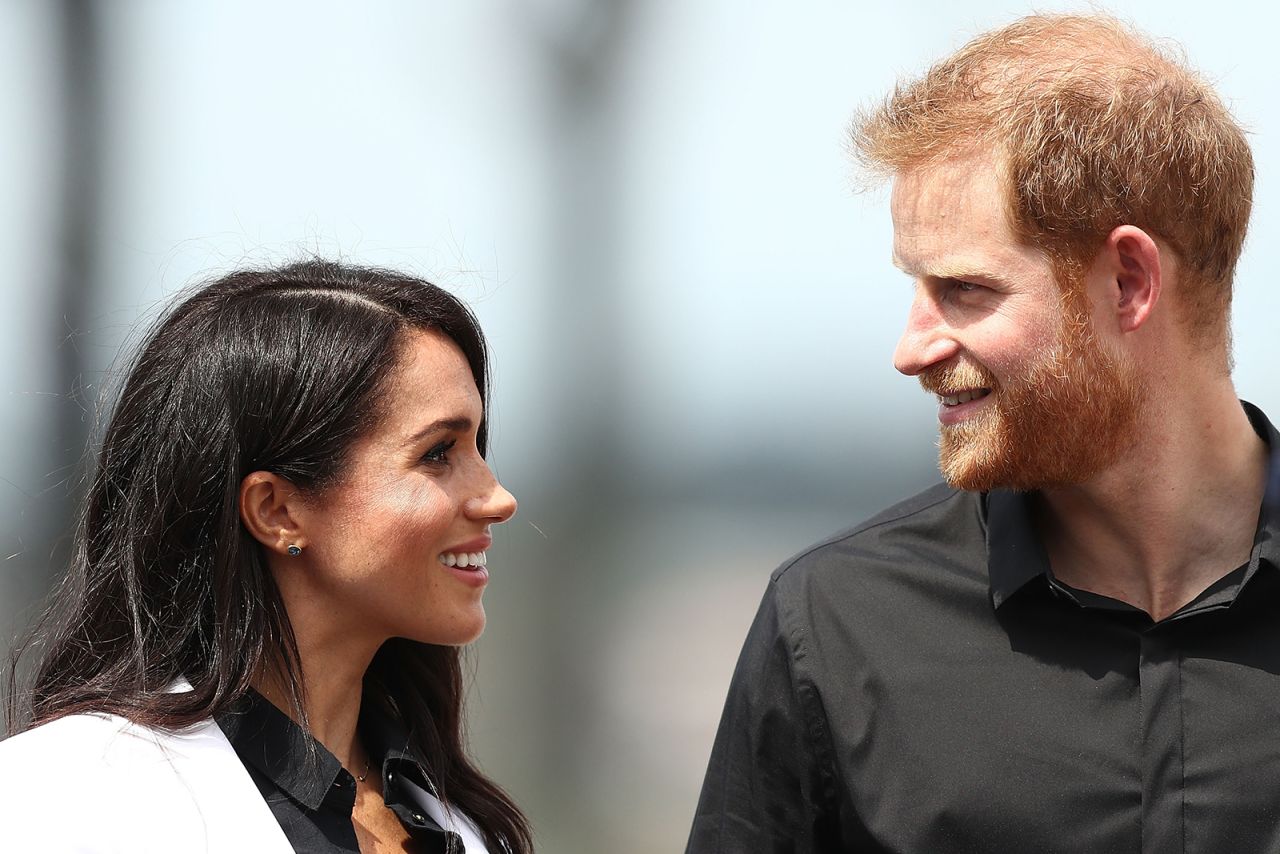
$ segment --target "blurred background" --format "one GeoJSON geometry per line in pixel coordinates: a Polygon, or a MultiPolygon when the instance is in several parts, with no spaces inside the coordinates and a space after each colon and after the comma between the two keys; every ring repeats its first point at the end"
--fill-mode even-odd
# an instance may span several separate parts
{"type": "MultiPolygon", "coordinates": [[[[1031,10],[1027,3],[677,2],[670,0],[475,0],[465,3],[2,0],[0,15],[0,254],[7,261],[0,321],[0,651],[26,622],[57,573],[89,443],[121,348],[182,288],[219,271],[315,254],[409,269],[450,288],[474,305],[495,351],[493,465],[522,507],[490,553],[489,630],[476,646],[470,733],[480,761],[529,811],[543,851],[645,853],[682,849],[736,653],[770,571],[792,552],[934,482],[934,403],[889,363],[910,297],[910,281],[891,268],[887,192],[855,195],[844,139],[851,112],[977,33],[1031,10]]],[[[1242,395],[1280,416],[1270,349],[1280,311],[1280,99],[1275,98],[1275,12],[1253,3],[1133,0],[1109,8],[1185,49],[1250,129],[1259,170],[1255,214],[1235,297],[1236,378],[1242,395]]],[[[1081,8],[1041,1],[1037,9],[1081,8]]]]}

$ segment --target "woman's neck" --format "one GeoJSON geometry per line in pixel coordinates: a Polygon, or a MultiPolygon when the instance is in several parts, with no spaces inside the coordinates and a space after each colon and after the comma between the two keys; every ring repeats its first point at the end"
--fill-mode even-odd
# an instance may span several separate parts
{"type": "MultiPolygon", "coordinates": [[[[363,678],[373,654],[356,658],[349,655],[331,656],[317,655],[317,650],[304,648],[303,639],[299,638],[299,656],[302,670],[303,708],[309,733],[337,758],[344,768],[357,776],[362,773],[369,758],[358,736],[357,729],[360,714],[363,678]]],[[[292,702],[287,680],[275,671],[266,671],[253,681],[253,687],[266,699],[301,726],[292,702]]]]}

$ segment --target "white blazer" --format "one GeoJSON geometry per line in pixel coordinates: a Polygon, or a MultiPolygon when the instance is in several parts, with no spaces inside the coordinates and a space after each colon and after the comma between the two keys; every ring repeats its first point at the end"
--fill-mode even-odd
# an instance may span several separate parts
{"type": "MultiPolygon", "coordinates": [[[[0,742],[0,850],[62,854],[290,854],[294,851],[230,742],[212,719],[177,734],[154,730],[112,715],[84,714],[61,718],[0,742]]],[[[445,810],[432,795],[414,787],[411,792],[430,816],[462,837],[467,854],[488,854],[471,821],[445,810]]]]}
{"type": "Polygon", "coordinates": [[[0,742],[0,836],[5,851],[110,854],[180,852],[290,854],[294,851],[229,741],[212,719],[178,734],[143,728],[117,716],[85,714],[65,717],[0,742]]]}

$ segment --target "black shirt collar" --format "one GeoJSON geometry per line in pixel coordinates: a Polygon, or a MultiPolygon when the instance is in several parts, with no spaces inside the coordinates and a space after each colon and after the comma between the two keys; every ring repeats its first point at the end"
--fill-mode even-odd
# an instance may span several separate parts
{"type": "Polygon", "coordinates": [[[414,756],[410,746],[410,734],[390,712],[373,702],[365,702],[362,706],[359,726],[362,739],[376,766],[382,773],[385,786],[389,780],[401,781],[407,780],[435,797],[438,793],[421,765],[414,756]]]}
{"type": "Polygon", "coordinates": [[[1033,579],[1042,576],[1048,577],[1049,567],[1047,555],[1036,534],[1031,519],[1028,494],[1001,489],[986,494],[984,503],[987,523],[988,565],[992,603],[998,609],[1011,596],[1033,579]]]}
{"type": "Polygon", "coordinates": [[[251,765],[267,777],[280,789],[310,810],[317,810],[344,771],[336,757],[280,710],[251,688],[247,695],[239,700],[230,712],[218,716],[218,723],[243,761],[251,765]]]}
{"type": "MultiPolygon", "coordinates": [[[[1015,593],[1034,579],[1042,577],[1052,582],[1048,558],[1035,532],[1030,513],[1030,494],[1000,489],[982,496],[987,535],[990,590],[993,606],[998,609],[1015,593]]],[[[1236,594],[1256,572],[1263,560],[1275,567],[1280,565],[1280,434],[1262,411],[1250,403],[1240,401],[1252,426],[1271,451],[1266,490],[1249,563],[1211,586],[1188,609],[1197,611],[1207,607],[1230,604],[1236,594]]]]}
{"type": "MultiPolygon", "coordinates": [[[[257,692],[251,691],[216,718],[296,851],[355,852],[359,848],[351,821],[358,782],[323,745],[257,692]]],[[[423,766],[412,755],[409,736],[395,714],[366,695],[357,726],[371,761],[367,773],[379,774],[385,803],[411,834],[419,851],[447,854],[464,851],[461,838],[434,821],[417,790],[439,797],[423,766]]]]}
{"type": "MultiPolygon", "coordinates": [[[[218,717],[218,723],[243,761],[252,765],[280,789],[310,810],[317,810],[334,789],[350,789],[353,780],[334,755],[283,712],[251,688],[231,711],[218,717]]],[[[396,806],[397,796],[402,796],[398,786],[388,788],[388,782],[398,777],[407,779],[425,791],[435,794],[435,788],[411,752],[408,734],[393,716],[371,701],[362,704],[358,725],[360,734],[370,758],[370,767],[382,775],[389,806],[396,806]]],[[[422,823],[436,829],[440,827],[428,816],[424,816],[422,823]]]]}

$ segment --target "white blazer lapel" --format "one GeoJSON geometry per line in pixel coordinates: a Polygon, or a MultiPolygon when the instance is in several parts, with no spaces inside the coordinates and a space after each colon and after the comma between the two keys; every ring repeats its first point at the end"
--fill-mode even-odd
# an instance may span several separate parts
{"type": "Polygon", "coordinates": [[[162,812],[174,816],[181,825],[172,828],[176,838],[201,832],[191,823],[199,823],[211,854],[240,854],[251,851],[266,854],[292,854],[292,847],[234,749],[215,722],[211,720],[179,734],[154,733],[158,744],[171,763],[173,779],[167,796],[176,800],[172,810],[162,812]]]}

